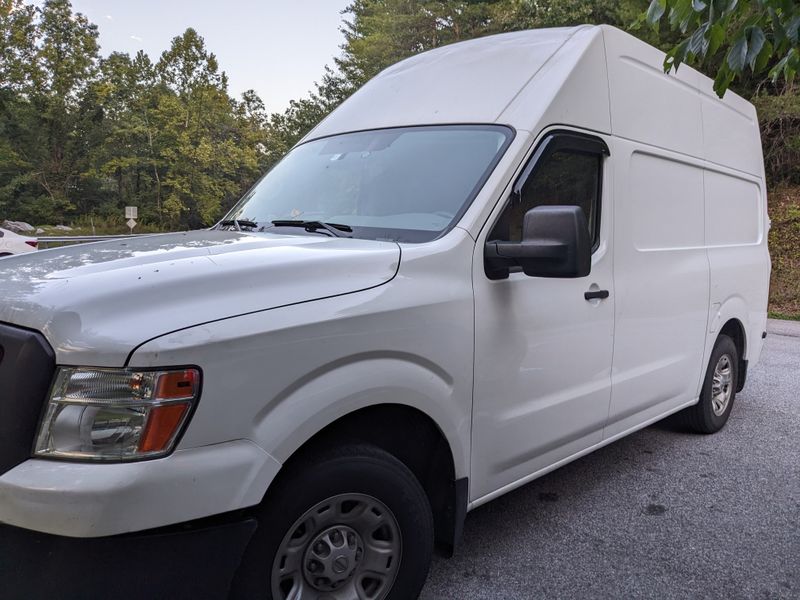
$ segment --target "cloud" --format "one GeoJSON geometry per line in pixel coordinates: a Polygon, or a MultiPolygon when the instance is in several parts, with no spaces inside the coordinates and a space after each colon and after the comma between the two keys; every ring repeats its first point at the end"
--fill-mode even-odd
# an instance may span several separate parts
{"type": "Polygon", "coordinates": [[[113,16],[111,15],[105,15],[105,19],[109,20],[109,21],[113,20],[113,16]]]}
{"type": "Polygon", "coordinates": [[[141,37],[133,35],[131,35],[130,38],[131,39],[138,42],[142,42],[143,40],[141,37]]]}

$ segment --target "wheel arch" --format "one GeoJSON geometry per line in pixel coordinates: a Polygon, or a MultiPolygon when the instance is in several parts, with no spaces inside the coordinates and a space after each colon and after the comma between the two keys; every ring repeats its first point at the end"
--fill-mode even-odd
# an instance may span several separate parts
{"type": "Polygon", "coordinates": [[[747,369],[747,359],[746,361],[747,344],[746,331],[741,321],[737,318],[729,318],[720,329],[719,335],[726,335],[732,339],[736,347],[738,356],[737,372],[738,376],[736,390],[738,392],[742,390],[745,384],[747,369]]]}
{"type": "Polygon", "coordinates": [[[318,431],[297,448],[283,464],[278,474],[267,489],[265,496],[297,465],[336,445],[351,443],[367,443],[372,444],[390,453],[406,465],[417,478],[428,496],[433,511],[436,542],[446,554],[452,552],[461,535],[468,499],[468,481],[466,477],[456,479],[456,468],[453,451],[447,437],[433,418],[418,408],[402,404],[374,404],[353,411],[338,418],[318,431]]]}
{"type": "MultiPolygon", "coordinates": [[[[707,368],[715,345],[720,335],[724,334],[732,338],[739,354],[737,367],[739,376],[736,391],[741,391],[745,383],[751,350],[756,352],[756,359],[758,350],[757,345],[752,344],[752,339],[747,334],[753,335],[752,313],[745,298],[737,293],[725,298],[714,298],[715,302],[711,306],[703,365],[707,368]]],[[[705,377],[705,368],[698,383],[697,393],[699,394],[705,377]]]]}

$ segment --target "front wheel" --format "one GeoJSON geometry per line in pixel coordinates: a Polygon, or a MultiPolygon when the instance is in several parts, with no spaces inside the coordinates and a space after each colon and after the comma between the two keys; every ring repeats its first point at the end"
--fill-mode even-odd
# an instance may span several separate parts
{"type": "Polygon", "coordinates": [[[258,514],[259,526],[245,554],[234,588],[234,597],[278,600],[404,600],[417,597],[427,576],[433,549],[433,519],[427,496],[413,473],[395,457],[374,446],[360,444],[340,448],[326,456],[291,465],[291,470],[268,495],[258,514]]]}
{"type": "Polygon", "coordinates": [[[724,334],[719,336],[712,352],[698,404],[690,407],[679,413],[683,423],[688,429],[701,433],[711,434],[719,431],[726,423],[730,415],[734,402],[738,381],[738,352],[735,344],[731,338],[724,334]]]}

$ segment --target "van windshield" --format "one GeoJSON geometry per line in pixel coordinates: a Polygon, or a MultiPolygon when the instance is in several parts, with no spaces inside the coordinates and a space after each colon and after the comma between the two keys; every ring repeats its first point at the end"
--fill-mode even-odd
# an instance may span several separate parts
{"type": "Polygon", "coordinates": [[[245,223],[248,229],[290,234],[332,234],[320,224],[346,225],[335,229],[353,238],[386,239],[402,242],[422,242],[434,239],[453,226],[483,185],[512,138],[512,130],[503,126],[465,126],[459,125],[394,128],[344,134],[308,142],[293,149],[238,202],[219,225],[230,227],[245,223]],[[318,223],[313,227],[293,226],[285,221],[318,223]]]}

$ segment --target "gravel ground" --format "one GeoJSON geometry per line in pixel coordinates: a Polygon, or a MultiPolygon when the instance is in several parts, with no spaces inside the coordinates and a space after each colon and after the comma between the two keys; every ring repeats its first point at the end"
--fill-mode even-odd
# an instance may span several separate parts
{"type": "Polygon", "coordinates": [[[686,434],[666,423],[658,424],[619,441],[473,511],[468,515],[463,542],[452,559],[435,559],[422,599],[429,600],[453,599],[612,598],[717,598],[721,599],[800,598],[800,368],[800,323],[772,322],[760,364],[751,370],[745,390],[739,394],[727,427],[714,436],[686,434]]]}

